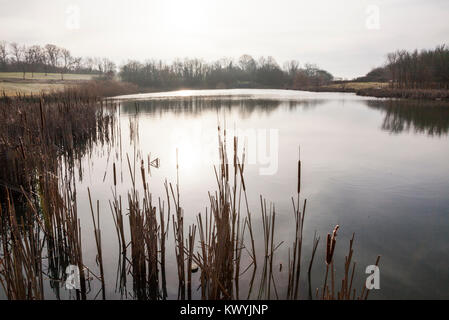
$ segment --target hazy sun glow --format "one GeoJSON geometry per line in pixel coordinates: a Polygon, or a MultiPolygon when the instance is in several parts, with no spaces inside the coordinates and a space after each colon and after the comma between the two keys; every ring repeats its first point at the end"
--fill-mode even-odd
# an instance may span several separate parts
{"type": "Polygon", "coordinates": [[[161,8],[161,19],[163,30],[171,35],[174,39],[176,41],[195,34],[207,31],[207,27],[209,14],[206,9],[210,6],[207,2],[199,0],[193,1],[183,1],[177,2],[174,6],[174,3],[169,1],[164,1],[161,8]]]}
{"type": "Polygon", "coordinates": [[[383,63],[386,53],[399,49],[432,48],[447,41],[449,6],[448,0],[420,1],[347,0],[343,5],[336,1],[326,0],[308,1],[276,0],[229,0],[225,1],[195,0],[137,0],[125,2],[116,0],[88,1],[19,0],[15,1],[2,1],[0,13],[0,40],[23,43],[27,45],[53,43],[68,48],[77,56],[106,56],[120,64],[129,59],[160,59],[171,61],[176,58],[196,57],[211,61],[226,57],[238,58],[241,54],[250,54],[257,58],[261,56],[272,56],[281,64],[287,60],[296,59],[302,63],[314,63],[338,77],[352,77],[366,74],[370,69],[383,63]],[[380,14],[380,29],[370,30],[366,27],[368,6],[377,6],[380,14]],[[73,5],[79,11],[79,28],[73,29],[67,28],[68,10],[73,5]]]}

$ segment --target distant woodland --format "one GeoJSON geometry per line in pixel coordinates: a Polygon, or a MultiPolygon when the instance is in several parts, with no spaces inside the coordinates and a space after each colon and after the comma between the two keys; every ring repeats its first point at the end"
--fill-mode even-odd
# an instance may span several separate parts
{"type": "Polygon", "coordinates": [[[0,41],[0,72],[18,72],[23,73],[24,79],[26,73],[52,73],[60,73],[62,79],[64,74],[68,73],[87,74],[95,74],[113,77],[116,72],[116,64],[107,58],[87,57],[86,58],[73,56],[69,50],[52,44],[48,44],[44,46],[35,45],[29,46],[21,45],[17,43],[8,43],[4,41],[0,41]]]}
{"type": "Polygon", "coordinates": [[[211,63],[207,63],[200,59],[191,59],[177,60],[170,64],[152,60],[144,62],[131,61],[120,68],[120,79],[146,87],[203,87],[218,88],[241,87],[261,87],[282,88],[298,86],[317,86],[329,83],[333,80],[333,76],[328,72],[320,69],[316,65],[307,64],[303,67],[295,60],[287,62],[281,68],[273,57],[261,57],[257,61],[249,55],[243,55],[237,61],[227,58],[211,63]]]}
{"type": "Polygon", "coordinates": [[[449,48],[445,45],[438,45],[435,49],[429,50],[414,51],[400,50],[387,54],[384,66],[372,70],[364,77],[357,79],[361,81],[372,81],[381,82],[390,81],[392,88],[409,89],[449,89],[449,48]]]}
{"type": "MultiPolygon", "coordinates": [[[[333,82],[334,78],[332,74],[312,64],[301,65],[297,60],[286,61],[281,67],[273,57],[261,57],[256,59],[246,54],[237,59],[225,58],[210,63],[198,58],[177,59],[170,63],[159,60],[147,60],[143,62],[131,60],[119,67],[108,58],[90,57],[74,57],[68,49],[51,44],[43,46],[36,45],[28,46],[0,41],[0,72],[22,72],[25,79],[25,73],[60,73],[62,80],[65,73],[95,74],[101,77],[111,79],[117,76],[123,81],[132,83],[144,88],[240,88],[252,88],[256,87],[271,88],[287,88],[298,89],[324,86],[333,82]]],[[[439,45],[435,49],[410,51],[400,50],[387,54],[384,65],[372,70],[365,76],[354,80],[360,82],[389,82],[392,88],[403,89],[449,89],[449,48],[445,45],[439,45]]]]}
{"type": "Polygon", "coordinates": [[[226,58],[210,63],[200,59],[178,59],[170,64],[166,63],[161,60],[148,60],[144,62],[130,61],[118,68],[115,63],[107,58],[91,57],[74,57],[69,50],[52,44],[27,46],[1,41],[0,46],[0,72],[22,72],[25,79],[25,73],[60,73],[62,78],[65,73],[90,74],[96,74],[101,77],[112,78],[117,75],[124,81],[148,88],[209,87],[213,88],[228,87],[264,87],[283,88],[297,86],[318,86],[330,83],[334,79],[330,73],[311,64],[305,64],[302,68],[298,61],[292,60],[287,62],[281,67],[273,57],[262,57],[256,60],[248,55],[243,55],[237,60],[226,58]]]}

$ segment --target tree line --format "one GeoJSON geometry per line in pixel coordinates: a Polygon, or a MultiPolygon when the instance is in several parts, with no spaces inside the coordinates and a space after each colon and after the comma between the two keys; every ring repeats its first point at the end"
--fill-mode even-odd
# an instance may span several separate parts
{"type": "MultiPolygon", "coordinates": [[[[168,88],[195,87],[214,88],[247,87],[294,88],[298,89],[319,86],[330,82],[334,79],[330,73],[312,64],[301,66],[299,62],[295,60],[288,61],[281,67],[273,57],[261,57],[256,60],[252,56],[244,54],[238,59],[225,58],[212,62],[205,62],[204,60],[195,58],[177,59],[171,63],[167,63],[160,60],[147,60],[143,62],[132,60],[127,62],[118,69],[121,80],[135,84],[141,87],[152,88],[168,88]]],[[[61,80],[66,73],[97,74],[109,78],[113,78],[117,70],[116,64],[107,58],[87,57],[74,57],[68,49],[49,44],[44,46],[34,45],[28,46],[0,41],[0,72],[22,72],[24,80],[26,73],[46,73],[61,73],[61,80]]]]}
{"type": "Polygon", "coordinates": [[[91,57],[86,58],[73,56],[69,50],[52,44],[48,44],[44,46],[36,45],[27,46],[16,43],[8,43],[4,41],[0,41],[0,72],[19,72],[23,73],[23,79],[27,73],[31,73],[34,78],[34,73],[39,72],[47,74],[50,73],[57,73],[61,74],[61,79],[68,73],[93,74],[103,75],[105,77],[113,77],[116,71],[116,64],[107,58],[91,57]]]}
{"type": "Polygon", "coordinates": [[[432,50],[415,50],[411,52],[406,50],[400,50],[387,54],[387,67],[391,75],[394,86],[401,88],[449,88],[449,48],[445,45],[440,45],[432,50]]]}
{"type": "Polygon", "coordinates": [[[398,50],[387,54],[386,61],[382,67],[375,68],[366,75],[367,76],[357,79],[361,81],[389,81],[392,88],[409,89],[449,89],[449,48],[445,45],[439,45],[434,49],[426,50],[428,49],[410,51],[406,50],[398,50]]]}
{"type": "Polygon", "coordinates": [[[171,88],[192,87],[215,88],[263,87],[280,88],[296,88],[319,85],[331,82],[334,76],[312,64],[307,64],[302,68],[297,60],[288,61],[281,68],[273,57],[262,57],[256,60],[251,56],[244,54],[237,60],[226,58],[213,62],[206,62],[201,59],[177,59],[171,63],[166,63],[160,60],[148,60],[144,62],[130,61],[121,66],[119,75],[122,80],[136,84],[142,87],[155,88],[171,88]]]}

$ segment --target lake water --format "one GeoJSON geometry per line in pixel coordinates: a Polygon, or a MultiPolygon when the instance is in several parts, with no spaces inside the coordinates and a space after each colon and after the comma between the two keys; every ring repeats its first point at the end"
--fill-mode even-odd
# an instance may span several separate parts
{"type": "MultiPolygon", "coordinates": [[[[181,202],[185,212],[185,225],[195,222],[197,213],[204,212],[209,203],[208,192],[217,190],[213,165],[217,160],[217,123],[227,127],[229,137],[235,132],[253,137],[248,139],[247,153],[253,155],[245,170],[249,204],[255,221],[255,229],[260,227],[260,195],[275,204],[277,217],[276,226],[276,242],[287,241],[276,253],[275,264],[287,266],[290,238],[294,232],[291,196],[296,196],[298,148],[302,163],[302,198],[307,198],[303,256],[304,263],[308,266],[314,232],[321,236],[313,271],[313,288],[321,286],[324,275],[325,238],[336,224],[340,225],[335,261],[337,272],[342,270],[351,235],[355,233],[354,253],[360,288],[365,278],[365,267],[375,262],[377,255],[381,255],[380,266],[380,290],[371,293],[370,299],[449,298],[449,162],[449,107],[440,104],[382,100],[367,98],[345,93],[317,93],[277,90],[204,90],[135,95],[120,97],[119,115],[121,130],[121,142],[107,148],[99,146],[82,160],[83,178],[77,186],[79,213],[83,226],[83,249],[86,255],[85,264],[95,266],[95,244],[86,187],[91,189],[93,199],[100,201],[107,297],[120,298],[115,289],[118,243],[108,201],[112,199],[112,162],[118,163],[120,175],[119,192],[124,198],[131,186],[125,154],[134,159],[160,158],[160,166],[151,168],[150,187],[155,198],[165,199],[164,180],[176,182],[176,155],[178,151],[181,202]]],[[[177,287],[175,260],[169,250],[167,254],[169,296],[176,299],[177,287]]],[[[285,279],[286,270],[275,275],[281,284],[285,279]]],[[[305,282],[302,297],[306,291],[305,282]]]]}

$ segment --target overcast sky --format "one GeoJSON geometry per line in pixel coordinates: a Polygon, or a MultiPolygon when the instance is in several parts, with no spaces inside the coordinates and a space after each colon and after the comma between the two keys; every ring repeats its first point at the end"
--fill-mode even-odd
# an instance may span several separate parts
{"type": "Polygon", "coordinates": [[[0,40],[13,41],[28,45],[52,43],[68,48],[75,56],[107,56],[119,64],[131,59],[157,58],[169,62],[178,57],[200,57],[209,62],[226,56],[236,58],[245,53],[255,57],[271,55],[281,64],[285,61],[291,59],[318,64],[322,68],[331,72],[334,76],[350,78],[365,74],[373,67],[382,64],[387,53],[396,49],[432,48],[438,44],[449,43],[449,0],[369,0],[315,0],[311,1],[289,0],[108,0],[0,0],[0,40]]]}

